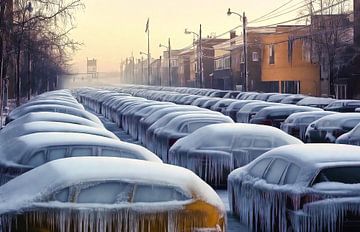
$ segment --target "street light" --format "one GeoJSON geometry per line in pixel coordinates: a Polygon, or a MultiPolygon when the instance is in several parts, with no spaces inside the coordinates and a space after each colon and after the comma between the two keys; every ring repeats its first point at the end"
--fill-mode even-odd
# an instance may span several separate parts
{"type": "MultiPolygon", "coordinates": [[[[247,68],[248,70],[247,53],[247,34],[246,30],[247,22],[247,18],[244,11],[242,15],[236,12],[231,11],[230,7],[229,9],[228,7],[227,15],[230,16],[233,14],[238,16],[240,17],[240,21],[242,21],[243,27],[243,45],[244,63],[244,77],[245,75],[244,82],[244,90],[247,91],[248,89],[248,75],[247,68]]],[[[240,64],[241,66],[241,63],[240,64]]],[[[240,69],[241,71],[241,68],[240,69]]]]}
{"type": "Polygon", "coordinates": [[[199,34],[196,33],[192,31],[190,31],[186,28],[185,27],[184,33],[187,34],[192,34],[197,36],[198,38],[198,44],[199,42],[198,51],[198,71],[199,76],[200,88],[203,87],[203,67],[202,50],[202,32],[201,23],[200,26],[199,34]]]}
{"type": "Polygon", "coordinates": [[[160,42],[159,47],[163,47],[167,49],[168,49],[168,75],[169,86],[172,86],[172,82],[171,69],[171,52],[170,37],[168,40],[168,46],[162,45],[160,42]]]}

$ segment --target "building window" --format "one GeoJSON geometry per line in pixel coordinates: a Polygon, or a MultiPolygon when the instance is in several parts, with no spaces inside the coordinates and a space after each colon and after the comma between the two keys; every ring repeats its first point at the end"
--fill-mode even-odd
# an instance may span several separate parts
{"type": "Polygon", "coordinates": [[[345,84],[335,84],[335,91],[336,99],[346,99],[347,97],[347,85],[345,84]]]}
{"type": "Polygon", "coordinates": [[[224,68],[226,69],[230,69],[230,57],[226,57],[225,59],[224,57],[224,68]]]}
{"type": "Polygon", "coordinates": [[[276,45],[273,44],[269,45],[269,64],[275,64],[275,46],[276,45]]]}
{"type": "Polygon", "coordinates": [[[281,93],[298,94],[300,93],[300,81],[281,81],[281,93]]]}
{"type": "Polygon", "coordinates": [[[310,63],[311,61],[311,46],[310,42],[304,41],[303,40],[302,47],[302,57],[303,61],[308,62],[310,63]]]}
{"type": "Polygon", "coordinates": [[[252,52],[252,61],[256,61],[255,62],[259,61],[259,57],[258,52],[252,52]]]}
{"type": "Polygon", "coordinates": [[[244,51],[242,50],[240,54],[240,63],[244,63],[245,61],[244,56],[245,58],[244,53],[244,51]]]}

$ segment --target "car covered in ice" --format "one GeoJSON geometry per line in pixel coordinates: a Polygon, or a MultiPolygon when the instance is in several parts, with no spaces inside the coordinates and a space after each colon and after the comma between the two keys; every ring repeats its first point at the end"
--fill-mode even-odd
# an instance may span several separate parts
{"type": "Polygon", "coordinates": [[[280,103],[287,104],[296,104],[301,100],[307,97],[307,96],[299,94],[294,94],[296,95],[290,95],[281,100],[280,103]]]}
{"type": "Polygon", "coordinates": [[[232,103],[227,107],[223,110],[224,115],[231,117],[235,122],[236,120],[236,115],[239,110],[247,104],[255,102],[260,102],[257,100],[237,100],[237,101],[232,103]]]}
{"type": "Polygon", "coordinates": [[[291,95],[292,94],[283,94],[278,93],[278,94],[272,95],[267,99],[267,103],[268,102],[280,103],[282,100],[291,95]]]}
{"type": "Polygon", "coordinates": [[[348,144],[360,146],[360,122],[358,125],[353,128],[353,129],[346,133],[345,133],[337,138],[336,141],[336,143],[341,144],[348,144]]]}
{"type": "Polygon", "coordinates": [[[236,114],[236,122],[243,123],[249,123],[253,116],[258,112],[267,107],[280,105],[277,103],[271,103],[263,101],[256,101],[258,102],[254,102],[247,104],[240,109],[236,114]]]}
{"type": "Polygon", "coordinates": [[[90,134],[114,139],[119,140],[117,136],[111,132],[104,128],[99,128],[73,124],[69,123],[58,122],[40,121],[35,122],[11,124],[9,124],[4,128],[0,132],[0,146],[8,142],[17,137],[34,133],[47,132],[55,132],[74,133],[72,132],[79,133],[90,134]]]}
{"type": "Polygon", "coordinates": [[[329,115],[321,118],[315,121],[308,126],[305,135],[305,142],[315,142],[330,143],[328,142],[334,143],[338,137],[345,133],[349,132],[351,130],[360,123],[360,114],[356,113],[339,113],[337,114],[329,115]]]}
{"type": "Polygon", "coordinates": [[[56,132],[41,132],[15,137],[6,143],[0,145],[0,182],[3,183],[33,168],[53,160],[67,157],[82,156],[103,156],[120,157],[145,160],[155,162],[162,162],[157,156],[142,146],[124,142],[110,138],[89,134],[70,132],[72,133],[56,132]]]}
{"type": "Polygon", "coordinates": [[[104,128],[103,124],[100,124],[87,119],[69,114],[54,112],[32,112],[34,113],[29,113],[15,120],[10,122],[5,126],[10,126],[14,124],[22,124],[32,122],[40,121],[59,122],[69,123],[77,125],[81,125],[99,128],[104,128]]]}
{"type": "Polygon", "coordinates": [[[304,98],[298,102],[297,103],[296,105],[303,106],[308,106],[313,107],[324,108],[333,102],[334,102],[337,100],[332,98],[316,97],[306,97],[304,98]]]}
{"type": "Polygon", "coordinates": [[[316,111],[314,112],[302,112],[294,113],[287,117],[285,121],[281,124],[280,129],[293,136],[305,141],[305,133],[308,126],[313,122],[323,117],[328,115],[335,114],[335,112],[325,111],[316,111]]]}
{"type": "Polygon", "coordinates": [[[163,126],[158,128],[154,132],[153,141],[156,148],[154,152],[161,157],[163,161],[167,162],[168,151],[173,144],[179,139],[187,135],[192,133],[198,129],[205,126],[213,124],[224,123],[233,123],[232,119],[226,116],[222,115],[199,113],[191,114],[180,115],[175,117],[163,126]]]}
{"type": "Polygon", "coordinates": [[[223,123],[205,126],[186,136],[180,139],[170,148],[168,162],[180,166],[187,168],[193,171],[204,180],[211,185],[221,187],[226,185],[228,175],[233,169],[247,164],[262,154],[276,147],[291,144],[302,144],[301,141],[291,136],[276,128],[268,126],[237,123],[223,123]]]}
{"type": "Polygon", "coordinates": [[[304,144],[302,145],[289,145],[276,148],[264,154],[246,166],[234,170],[228,177],[228,186],[230,209],[239,216],[241,222],[249,226],[251,231],[305,231],[310,232],[327,231],[331,232],[340,231],[360,231],[360,198],[359,194],[360,188],[360,147],[348,145],[332,144],[304,144]]]}
{"type": "Polygon", "coordinates": [[[250,121],[250,123],[256,124],[260,124],[272,126],[279,128],[280,128],[281,124],[285,121],[288,116],[294,113],[301,112],[308,112],[323,111],[323,110],[319,108],[303,106],[289,105],[284,105],[280,106],[272,106],[262,109],[254,115],[250,121]]]}
{"type": "Polygon", "coordinates": [[[76,231],[80,232],[91,231],[105,231],[109,232],[128,231],[154,232],[159,231],[180,232],[203,231],[225,231],[226,225],[226,213],[225,208],[221,200],[214,190],[192,172],[183,168],[164,164],[127,159],[119,159],[108,157],[77,157],[53,161],[36,168],[12,180],[0,187],[0,226],[3,231],[28,232],[33,231],[76,231]]]}
{"type": "Polygon", "coordinates": [[[224,99],[217,102],[217,103],[212,106],[211,107],[210,109],[214,111],[223,112],[226,108],[227,107],[232,103],[236,102],[239,100],[229,99],[224,99]]]}
{"type": "Polygon", "coordinates": [[[326,107],[324,109],[329,111],[344,112],[354,112],[356,108],[359,108],[360,106],[360,100],[337,100],[330,104],[326,107]]]}
{"type": "Polygon", "coordinates": [[[21,109],[20,111],[12,111],[15,113],[10,113],[6,118],[6,124],[22,116],[32,112],[57,112],[64,113],[72,115],[74,115],[85,118],[99,124],[102,124],[99,118],[98,118],[94,115],[84,110],[80,110],[72,107],[62,105],[58,105],[50,104],[49,105],[45,104],[46,105],[35,105],[22,108],[21,109]]]}

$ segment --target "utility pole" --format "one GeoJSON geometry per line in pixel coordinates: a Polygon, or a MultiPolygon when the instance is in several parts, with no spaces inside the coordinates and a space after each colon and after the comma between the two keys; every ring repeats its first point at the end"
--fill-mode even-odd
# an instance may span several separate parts
{"type": "Polygon", "coordinates": [[[148,62],[148,85],[150,85],[150,75],[151,71],[150,67],[151,69],[150,60],[151,57],[150,52],[150,31],[149,20],[148,18],[147,28],[148,44],[148,52],[147,50],[148,60],[147,58],[148,62]]]}
{"type": "Polygon", "coordinates": [[[169,71],[168,69],[169,73],[168,71],[169,77],[169,86],[172,86],[172,82],[171,69],[171,50],[170,37],[168,40],[168,65],[169,71]]]}
{"type": "Polygon", "coordinates": [[[200,84],[200,88],[203,88],[203,67],[202,50],[202,27],[200,23],[199,36],[199,62],[200,60],[199,65],[199,74],[200,84]]]}
{"type": "Polygon", "coordinates": [[[162,75],[162,56],[159,57],[160,62],[159,75],[159,86],[161,86],[162,80],[161,81],[162,75]]]}
{"type": "Polygon", "coordinates": [[[245,13],[244,11],[242,16],[243,22],[243,44],[244,62],[244,90],[247,91],[248,91],[248,71],[247,52],[247,33],[246,29],[247,23],[247,19],[245,13]]]}
{"type": "Polygon", "coordinates": [[[144,69],[143,56],[141,56],[141,84],[144,84],[144,69]]]}

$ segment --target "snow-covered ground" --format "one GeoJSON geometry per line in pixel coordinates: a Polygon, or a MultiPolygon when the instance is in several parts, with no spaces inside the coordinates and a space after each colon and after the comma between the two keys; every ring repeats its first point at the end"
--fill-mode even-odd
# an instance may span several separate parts
{"type": "MultiPolygon", "coordinates": [[[[241,224],[239,221],[235,216],[231,214],[229,207],[228,194],[227,190],[218,189],[216,191],[224,203],[227,211],[228,225],[227,232],[248,232],[250,231],[246,226],[241,224]]],[[[91,112],[98,116],[103,123],[106,128],[107,129],[112,132],[120,138],[120,140],[141,145],[139,141],[134,141],[131,136],[122,130],[114,123],[110,121],[101,115],[91,112]]]]}

